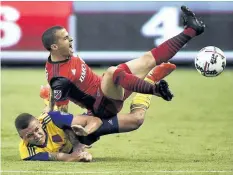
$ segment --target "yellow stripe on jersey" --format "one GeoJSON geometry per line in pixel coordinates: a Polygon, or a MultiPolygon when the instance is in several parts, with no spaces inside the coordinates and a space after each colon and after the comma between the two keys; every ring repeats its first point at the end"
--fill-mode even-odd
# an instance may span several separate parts
{"type": "Polygon", "coordinates": [[[20,155],[21,159],[26,159],[35,155],[41,152],[60,152],[69,153],[72,149],[72,145],[68,139],[67,139],[65,134],[63,130],[56,126],[53,122],[51,118],[48,114],[43,114],[37,118],[39,119],[39,120],[42,125],[42,127],[47,134],[47,143],[44,148],[33,145],[31,145],[26,142],[22,140],[21,141],[19,145],[19,147],[20,155]]]}

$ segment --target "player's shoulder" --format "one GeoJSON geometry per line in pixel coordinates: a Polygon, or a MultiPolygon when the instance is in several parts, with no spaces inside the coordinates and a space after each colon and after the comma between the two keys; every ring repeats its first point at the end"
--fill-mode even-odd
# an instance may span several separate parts
{"type": "Polygon", "coordinates": [[[82,62],[85,63],[83,59],[79,56],[73,56],[72,55],[71,60],[76,61],[82,62]]]}
{"type": "Polygon", "coordinates": [[[56,128],[55,125],[56,127],[56,123],[57,117],[58,119],[60,115],[60,111],[50,111],[50,112],[42,114],[39,118],[38,118],[41,124],[42,124],[42,128],[47,130],[48,133],[49,131],[50,130],[56,128]]]}
{"type": "Polygon", "coordinates": [[[49,116],[49,114],[45,112],[43,113],[37,117],[39,121],[43,121],[45,118],[49,116]]]}
{"type": "Polygon", "coordinates": [[[47,113],[42,113],[38,118],[38,119],[42,125],[44,125],[48,124],[51,120],[51,118],[49,114],[47,113]]]}
{"type": "Polygon", "coordinates": [[[32,145],[31,145],[27,142],[22,139],[21,140],[19,144],[19,150],[22,151],[28,150],[28,147],[32,147],[32,145]]]}
{"type": "Polygon", "coordinates": [[[72,115],[72,114],[61,111],[52,111],[48,113],[49,117],[54,121],[55,120],[56,122],[57,118],[58,118],[70,115],[72,115]]]}
{"type": "Polygon", "coordinates": [[[19,144],[19,149],[22,150],[20,149],[25,149],[27,147],[28,143],[21,139],[20,143],[19,144]]]}

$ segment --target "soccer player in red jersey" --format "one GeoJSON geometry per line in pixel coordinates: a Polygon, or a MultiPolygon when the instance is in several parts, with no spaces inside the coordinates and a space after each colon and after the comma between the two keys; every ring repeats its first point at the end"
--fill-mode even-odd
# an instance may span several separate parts
{"type": "MultiPolygon", "coordinates": [[[[120,132],[127,132],[138,129],[143,123],[147,109],[150,107],[150,103],[152,95],[136,93],[136,95],[131,102],[130,113],[126,114],[118,114],[108,119],[102,119],[96,120],[99,118],[94,117],[87,113],[84,113],[85,117],[79,115],[77,119],[76,125],[71,126],[77,135],[82,136],[86,136],[92,134],[87,138],[83,138],[86,144],[85,140],[89,140],[89,139],[93,140],[93,137],[96,138],[103,135],[116,133],[120,132]],[[85,116],[87,115],[90,117],[85,116]]],[[[152,84],[154,84],[170,74],[170,73],[176,69],[176,65],[169,63],[163,63],[157,66],[149,72],[144,80],[152,84]]],[[[50,87],[47,85],[41,87],[40,93],[40,97],[44,100],[46,106],[44,111],[47,111],[46,108],[48,105],[50,87]]],[[[66,118],[66,115],[62,116],[66,118]]],[[[70,133],[68,130],[66,133],[70,133]]]]}
{"type": "Polygon", "coordinates": [[[51,102],[56,101],[57,106],[62,106],[67,104],[69,100],[91,111],[95,116],[103,118],[109,118],[116,115],[122,108],[124,100],[133,92],[137,92],[145,94],[151,94],[159,96],[168,101],[170,101],[173,96],[168,88],[168,85],[166,81],[161,81],[156,84],[149,83],[143,80],[148,73],[153,67],[169,60],[189,41],[194,37],[204,32],[205,26],[202,21],[198,20],[193,13],[186,7],[182,5],[181,9],[183,13],[185,28],[183,32],[168,40],[159,46],[146,53],[141,57],[115,67],[108,68],[104,75],[101,77],[95,74],[81,58],[73,56],[72,40],[65,28],[58,26],[52,27],[45,31],[42,37],[42,41],[45,48],[50,51],[50,55],[46,64],[46,70],[47,78],[52,90],[51,96],[52,98],[51,102]]]}

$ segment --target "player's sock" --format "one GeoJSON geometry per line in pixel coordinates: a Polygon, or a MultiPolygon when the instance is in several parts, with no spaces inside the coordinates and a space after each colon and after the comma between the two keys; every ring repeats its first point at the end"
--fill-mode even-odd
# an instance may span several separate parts
{"type": "MultiPolygon", "coordinates": [[[[120,63],[117,67],[122,69],[126,71],[126,73],[131,74],[132,74],[132,73],[127,64],[123,63],[121,65],[120,63]]],[[[133,92],[125,89],[124,98],[124,100],[128,98],[133,92]]]]}
{"type": "MultiPolygon", "coordinates": [[[[149,72],[147,76],[143,79],[149,83],[154,84],[162,79],[168,75],[173,71],[176,69],[176,65],[168,63],[162,63],[162,64],[157,66],[149,72]]],[[[152,95],[147,94],[143,94],[137,93],[133,99],[130,107],[131,111],[138,108],[143,109],[146,111],[149,108],[152,96],[152,95]]]]}
{"type": "Polygon", "coordinates": [[[116,69],[113,75],[113,82],[116,84],[121,86],[125,89],[130,91],[137,92],[145,94],[156,94],[156,85],[151,84],[148,82],[144,81],[144,80],[137,77],[135,75],[126,73],[123,69],[119,68],[117,69],[116,69]]]}
{"type": "Polygon", "coordinates": [[[117,67],[124,70],[126,73],[131,74],[132,74],[132,73],[127,64],[123,63],[121,65],[120,63],[117,67]]]}
{"type": "Polygon", "coordinates": [[[188,29],[183,29],[185,30],[181,33],[166,41],[157,47],[151,50],[151,52],[155,60],[157,65],[161,64],[162,62],[166,62],[174,56],[189,40],[191,40],[192,37],[196,36],[196,31],[191,28],[186,28],[188,29]]]}

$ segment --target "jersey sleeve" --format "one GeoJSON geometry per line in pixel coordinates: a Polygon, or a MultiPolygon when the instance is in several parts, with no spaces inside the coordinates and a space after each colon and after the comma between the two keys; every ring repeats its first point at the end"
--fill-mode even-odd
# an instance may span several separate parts
{"type": "Polygon", "coordinates": [[[62,129],[66,127],[71,127],[71,124],[73,120],[73,115],[71,114],[58,111],[53,111],[48,113],[52,120],[54,124],[58,127],[62,129]]]}
{"type": "Polygon", "coordinates": [[[30,146],[22,140],[19,145],[20,158],[23,160],[41,160],[45,161],[48,160],[48,153],[46,152],[42,152],[37,149],[34,147],[30,146]]]}
{"type": "Polygon", "coordinates": [[[33,156],[23,159],[23,160],[38,161],[48,161],[49,159],[49,153],[47,152],[41,152],[33,156]]]}
{"type": "Polygon", "coordinates": [[[67,105],[69,101],[68,99],[68,95],[71,89],[71,83],[67,78],[63,77],[55,77],[53,78],[52,78],[50,82],[50,86],[52,90],[51,94],[54,99],[56,103],[56,105],[60,106],[61,105],[67,105]]]}

